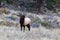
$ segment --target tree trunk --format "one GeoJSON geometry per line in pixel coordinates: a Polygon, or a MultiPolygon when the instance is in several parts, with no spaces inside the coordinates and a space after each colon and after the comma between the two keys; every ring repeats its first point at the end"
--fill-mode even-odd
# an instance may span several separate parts
{"type": "Polygon", "coordinates": [[[1,5],[1,1],[0,4],[0,9],[2,6],[1,5]]]}
{"type": "Polygon", "coordinates": [[[41,7],[43,2],[42,1],[44,0],[37,0],[37,3],[38,7],[37,5],[38,9],[38,14],[41,10],[41,7]]]}

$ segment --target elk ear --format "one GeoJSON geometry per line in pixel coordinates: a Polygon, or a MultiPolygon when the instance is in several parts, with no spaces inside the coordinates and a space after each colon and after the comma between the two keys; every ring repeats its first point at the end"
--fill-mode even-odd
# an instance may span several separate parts
{"type": "Polygon", "coordinates": [[[19,15],[22,16],[21,12],[19,15]]]}
{"type": "Polygon", "coordinates": [[[24,13],[19,13],[20,16],[24,15],[22,14],[24,13]]]}

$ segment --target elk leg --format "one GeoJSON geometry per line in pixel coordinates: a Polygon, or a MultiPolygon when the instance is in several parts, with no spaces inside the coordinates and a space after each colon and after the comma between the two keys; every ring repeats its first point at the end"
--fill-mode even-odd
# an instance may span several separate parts
{"type": "Polygon", "coordinates": [[[21,26],[21,32],[22,30],[22,24],[21,26]]]}
{"type": "Polygon", "coordinates": [[[30,25],[29,24],[27,25],[29,32],[30,30],[30,25]]]}

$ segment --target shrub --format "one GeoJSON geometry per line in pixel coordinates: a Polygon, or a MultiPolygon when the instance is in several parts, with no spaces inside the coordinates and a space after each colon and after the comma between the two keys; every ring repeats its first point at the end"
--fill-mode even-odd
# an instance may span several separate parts
{"type": "Polygon", "coordinates": [[[46,26],[50,26],[51,25],[50,22],[41,22],[41,25],[46,26]]]}
{"type": "Polygon", "coordinates": [[[6,8],[0,8],[0,12],[3,13],[8,14],[9,10],[6,8]]]}

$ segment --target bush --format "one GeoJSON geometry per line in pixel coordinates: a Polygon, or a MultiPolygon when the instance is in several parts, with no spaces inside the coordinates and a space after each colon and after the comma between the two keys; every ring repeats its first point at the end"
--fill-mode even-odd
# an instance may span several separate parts
{"type": "Polygon", "coordinates": [[[8,14],[9,10],[6,8],[0,8],[0,12],[3,13],[8,14]]]}
{"type": "Polygon", "coordinates": [[[40,20],[38,17],[35,17],[32,22],[32,23],[36,22],[40,20]]]}
{"type": "Polygon", "coordinates": [[[41,22],[41,25],[46,26],[50,26],[51,25],[50,22],[41,22]]]}

